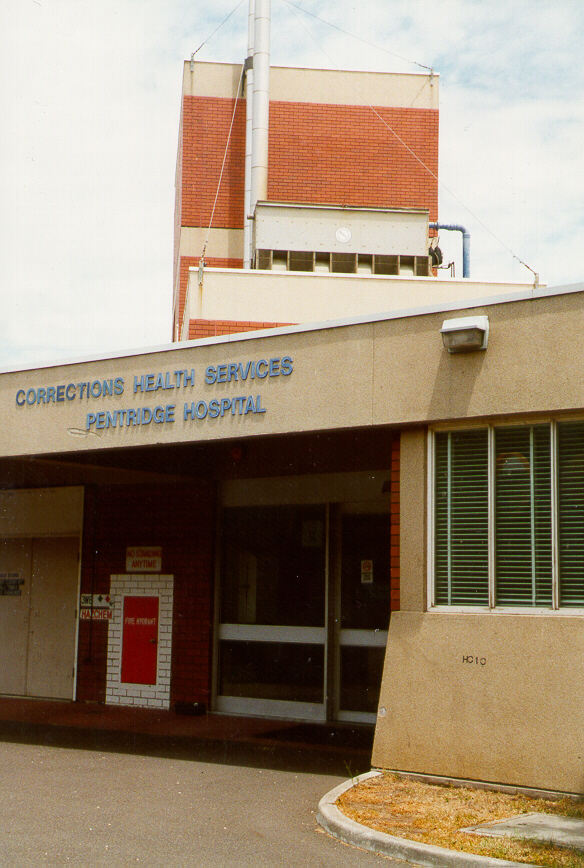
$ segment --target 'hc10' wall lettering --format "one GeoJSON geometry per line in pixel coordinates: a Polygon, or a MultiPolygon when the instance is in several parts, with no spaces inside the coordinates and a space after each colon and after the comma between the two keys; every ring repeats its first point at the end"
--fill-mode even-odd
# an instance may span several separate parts
{"type": "Polygon", "coordinates": [[[481,657],[470,655],[463,655],[462,660],[463,663],[472,664],[483,666],[486,665],[487,661],[485,657],[481,657]]]}

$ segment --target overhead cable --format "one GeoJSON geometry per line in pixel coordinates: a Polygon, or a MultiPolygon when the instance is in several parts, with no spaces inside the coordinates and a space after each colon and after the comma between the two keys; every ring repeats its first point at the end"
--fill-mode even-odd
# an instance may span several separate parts
{"type": "Polygon", "coordinates": [[[196,51],[191,54],[191,73],[193,70],[193,62],[195,56],[201,49],[215,34],[226,22],[228,20],[244,1],[245,0],[241,0],[237,5],[229,14],[218,26],[208,38],[204,40],[196,51]]]}
{"type": "MultiPolygon", "coordinates": [[[[345,77],[351,89],[358,94],[364,105],[370,109],[387,129],[397,140],[436,182],[443,189],[474,219],[479,223],[484,230],[504,248],[522,265],[534,274],[534,285],[536,289],[539,284],[539,274],[522,260],[488,227],[450,190],[426,164],[406,143],[381,115],[377,109],[370,104],[358,90],[349,76],[338,67],[313,35],[298,17],[295,12],[291,10],[294,16],[336,71],[345,77]]],[[[305,11],[290,0],[282,0],[285,4],[305,11]]],[[[430,67],[423,67],[430,70],[431,80],[435,71],[430,67]]],[[[358,38],[352,34],[341,31],[354,38],[358,38]]],[[[307,13],[313,17],[318,18],[311,13],[307,13]]]]}
{"type": "Polygon", "coordinates": [[[361,42],[380,51],[382,51],[396,58],[428,70],[433,71],[432,67],[410,60],[357,36],[353,33],[348,32],[326,20],[321,18],[289,0],[284,0],[288,5],[293,6],[306,14],[346,35],[348,35],[361,42]]]}
{"type": "Polygon", "coordinates": [[[234,106],[229,130],[222,163],[220,175],[218,181],[214,202],[206,237],[201,255],[200,264],[199,283],[202,283],[202,272],[201,270],[204,266],[204,258],[212,226],[219,193],[228,152],[235,118],[238,104],[239,97],[245,73],[245,62],[242,69],[236,97],[234,102],[234,106]]]}

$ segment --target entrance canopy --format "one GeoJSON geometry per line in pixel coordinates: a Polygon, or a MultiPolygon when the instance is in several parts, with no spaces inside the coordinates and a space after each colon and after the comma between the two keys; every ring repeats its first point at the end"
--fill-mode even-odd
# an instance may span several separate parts
{"type": "Polygon", "coordinates": [[[535,290],[504,297],[349,320],[275,329],[204,340],[128,354],[0,374],[0,410],[3,420],[0,448],[1,456],[68,456],[169,445],[212,443],[260,437],[360,429],[388,425],[415,425],[429,422],[545,410],[552,406],[576,409],[584,405],[584,384],[569,382],[564,373],[571,367],[574,342],[582,330],[584,294],[581,285],[538,295],[535,290]],[[459,316],[486,315],[490,320],[490,342],[487,351],[452,355],[443,348],[440,331],[445,319],[454,319],[459,316]],[[546,358],[546,379],[542,380],[538,362],[546,358]]]}

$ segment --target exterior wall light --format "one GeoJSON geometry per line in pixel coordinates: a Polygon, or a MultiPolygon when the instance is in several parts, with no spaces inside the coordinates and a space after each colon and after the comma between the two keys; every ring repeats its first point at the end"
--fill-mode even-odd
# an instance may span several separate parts
{"type": "Polygon", "coordinates": [[[474,316],[454,319],[445,320],[440,330],[445,348],[451,353],[466,352],[487,349],[489,326],[488,316],[474,316]]]}

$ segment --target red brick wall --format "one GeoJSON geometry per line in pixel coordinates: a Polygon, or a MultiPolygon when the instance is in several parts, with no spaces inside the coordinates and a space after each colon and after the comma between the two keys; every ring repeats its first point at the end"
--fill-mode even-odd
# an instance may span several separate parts
{"type": "MultiPolygon", "coordinates": [[[[174,575],[173,640],[171,682],[171,702],[209,702],[211,678],[212,593],[214,524],[212,487],[194,484],[188,487],[169,485],[86,487],[81,580],[81,594],[109,593],[110,575],[125,573],[125,556],[127,545],[157,545],[162,547],[162,573],[174,575]]],[[[107,670],[107,622],[83,620],[79,625],[77,697],[79,701],[104,701],[107,670]]]]}
{"type": "MultiPolygon", "coordinates": [[[[182,132],[183,159],[182,164],[182,226],[208,226],[211,216],[225,152],[235,103],[233,99],[184,96],[183,101],[182,132]]],[[[245,101],[239,99],[213,222],[213,228],[243,228],[243,216],[245,157],[245,101]]]]}
{"type": "Polygon", "coordinates": [[[288,325],[290,323],[276,323],[244,321],[231,321],[211,320],[195,319],[189,321],[189,339],[193,340],[199,338],[209,337],[246,332],[288,325]]]}
{"type": "Polygon", "coordinates": [[[392,444],[391,463],[391,502],[390,506],[391,524],[390,556],[391,584],[391,611],[400,611],[400,435],[397,433],[392,444]]]}
{"type": "MultiPolygon", "coordinates": [[[[428,208],[431,220],[438,220],[438,111],[426,109],[370,107],[278,102],[270,102],[268,198],[273,201],[375,207],[428,208]]],[[[208,227],[212,219],[212,228],[242,229],[245,174],[245,100],[238,100],[230,141],[227,147],[235,100],[222,98],[184,96],[177,181],[175,222],[187,227],[208,227]],[[221,174],[226,148],[227,157],[221,174]]],[[[182,256],[179,265],[178,324],[182,323],[189,265],[197,265],[199,256],[182,256]]],[[[206,264],[216,267],[241,268],[242,260],[209,258],[206,264]]],[[[179,253],[175,246],[175,270],[179,253]]],[[[175,225],[175,245],[179,233],[175,225]]]]}
{"type": "MultiPolygon", "coordinates": [[[[270,108],[268,199],[275,201],[339,204],[367,207],[406,207],[429,208],[431,220],[437,220],[437,181],[420,162],[425,163],[436,177],[438,172],[438,111],[428,109],[369,107],[272,102],[270,108]]],[[[182,226],[208,226],[212,213],[235,100],[185,96],[183,107],[182,149],[182,226]]],[[[213,221],[213,228],[243,228],[245,135],[245,103],[239,100],[213,221]]]]}
{"type": "Polygon", "coordinates": [[[275,201],[306,202],[369,207],[406,207],[429,208],[431,220],[437,220],[437,182],[393,134],[388,127],[437,175],[438,171],[438,111],[405,108],[376,108],[374,113],[369,107],[316,105],[299,103],[272,103],[270,107],[270,142],[268,199],[275,201]]]}
{"type": "MultiPolygon", "coordinates": [[[[109,593],[111,574],[125,573],[125,552],[128,545],[162,545],[162,572],[174,575],[173,639],[171,685],[171,705],[177,702],[210,702],[214,542],[214,506],[211,486],[194,485],[186,486],[169,485],[86,487],[81,576],[81,594],[109,593]]],[[[83,620],[79,624],[77,699],[81,701],[105,701],[108,622],[83,620]]],[[[397,433],[391,445],[391,609],[397,612],[400,607],[400,441],[397,433]]]]}

